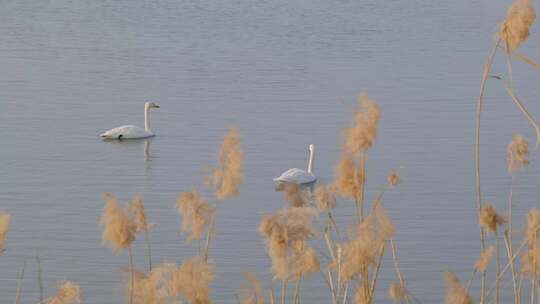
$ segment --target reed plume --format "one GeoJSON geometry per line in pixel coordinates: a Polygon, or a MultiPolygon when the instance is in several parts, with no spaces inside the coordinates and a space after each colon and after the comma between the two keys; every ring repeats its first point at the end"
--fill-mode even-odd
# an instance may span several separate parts
{"type": "Polygon", "coordinates": [[[174,297],[181,297],[189,301],[194,304],[204,304],[211,303],[210,296],[210,291],[209,284],[213,281],[215,277],[214,273],[215,269],[214,265],[209,263],[205,262],[203,258],[199,256],[195,256],[183,262],[179,267],[169,266],[170,278],[166,284],[168,292],[174,297]]]}
{"type": "Polygon", "coordinates": [[[530,33],[530,29],[535,20],[536,16],[534,7],[529,0],[516,0],[508,10],[506,18],[500,26],[499,32],[499,36],[506,44],[507,52],[513,52],[527,39],[530,33]]]}
{"type": "Polygon", "coordinates": [[[529,154],[529,147],[528,142],[521,134],[517,134],[513,136],[511,143],[507,146],[507,168],[509,172],[517,171],[529,164],[528,156],[529,154]]]}
{"type": "Polygon", "coordinates": [[[199,240],[203,237],[210,227],[211,219],[215,211],[215,208],[209,205],[206,199],[204,199],[198,191],[194,189],[191,191],[181,193],[177,199],[176,206],[177,210],[182,217],[182,222],[181,229],[182,233],[188,235],[187,242],[191,242],[193,240],[199,240]]]}
{"type": "Polygon", "coordinates": [[[330,211],[335,208],[336,204],[336,198],[334,193],[335,189],[332,187],[328,185],[318,185],[315,189],[314,193],[317,204],[317,206],[320,211],[324,211],[325,210],[330,211]]]}
{"type": "Polygon", "coordinates": [[[284,194],[286,200],[291,206],[292,207],[305,207],[308,203],[308,201],[305,194],[301,188],[301,186],[293,183],[282,183],[282,191],[284,194]]]}
{"type": "Polygon", "coordinates": [[[319,262],[313,249],[307,245],[307,241],[315,235],[315,229],[313,225],[313,220],[316,216],[316,212],[313,208],[305,207],[299,207],[284,209],[273,215],[265,216],[261,222],[259,229],[261,235],[265,237],[268,253],[272,261],[272,271],[275,279],[286,281],[301,275],[308,275],[319,271],[319,262]]]}
{"type": "Polygon", "coordinates": [[[472,299],[468,293],[466,288],[462,285],[460,281],[454,274],[450,272],[445,272],[445,276],[448,286],[444,304],[472,304],[474,303],[472,299]]]}
{"type": "Polygon", "coordinates": [[[354,115],[352,125],[344,129],[345,141],[343,148],[345,153],[350,154],[354,154],[368,149],[372,146],[377,134],[377,125],[380,118],[380,110],[378,106],[374,101],[370,99],[366,93],[362,93],[358,98],[359,108],[354,115]]]}
{"type": "Polygon", "coordinates": [[[389,174],[388,179],[388,185],[393,187],[397,186],[400,182],[400,178],[399,171],[393,171],[389,174]]]}
{"type": "MultiPolygon", "coordinates": [[[[128,249],[129,255],[129,261],[132,279],[131,280],[133,285],[133,259],[131,247],[132,242],[135,241],[137,225],[133,212],[129,211],[129,207],[124,208],[120,206],[116,198],[111,193],[105,193],[104,197],[106,204],[99,225],[103,227],[102,238],[103,243],[109,245],[113,251],[117,253],[124,249],[128,249]]],[[[130,295],[130,304],[133,302],[133,293],[134,287],[132,284],[130,295]]]]}
{"type": "Polygon", "coordinates": [[[168,303],[168,295],[166,290],[163,285],[163,278],[161,268],[153,268],[151,272],[147,274],[142,271],[136,270],[133,271],[133,276],[130,275],[131,269],[124,270],[124,273],[129,274],[126,276],[125,285],[126,296],[129,300],[131,290],[131,286],[133,286],[133,303],[138,304],[164,304],[168,303]]]}
{"type": "Polygon", "coordinates": [[[389,297],[396,303],[400,303],[404,302],[408,299],[409,295],[406,289],[402,284],[398,283],[393,283],[392,285],[391,283],[388,293],[389,297]]]}
{"type": "Polygon", "coordinates": [[[224,139],[222,146],[220,148],[218,157],[219,165],[215,168],[214,168],[211,176],[208,181],[215,189],[215,194],[218,199],[227,199],[238,195],[238,189],[244,180],[243,171],[243,165],[244,155],[240,145],[240,137],[237,130],[234,128],[230,128],[224,139]]]}
{"type": "Polygon", "coordinates": [[[528,276],[533,279],[540,276],[540,241],[538,240],[531,244],[530,243],[527,251],[522,255],[521,260],[521,273],[528,276]]]}
{"type": "Polygon", "coordinates": [[[497,213],[493,205],[487,203],[483,205],[481,210],[480,217],[479,221],[481,226],[488,231],[495,233],[497,232],[498,227],[505,223],[506,223],[506,219],[502,216],[497,213]]]}
{"type": "Polygon", "coordinates": [[[337,193],[343,197],[351,199],[356,201],[360,201],[362,194],[363,181],[366,179],[365,172],[360,166],[360,164],[357,164],[351,155],[344,154],[336,167],[335,180],[333,185],[337,191],[337,193]]]}
{"type": "Polygon", "coordinates": [[[135,239],[137,225],[133,213],[119,205],[118,201],[111,193],[105,193],[104,197],[106,204],[103,213],[101,217],[100,224],[103,228],[102,237],[103,242],[108,244],[116,253],[129,247],[135,239]]]}
{"type": "Polygon", "coordinates": [[[492,258],[495,248],[492,246],[490,246],[482,253],[480,257],[476,262],[474,266],[474,271],[479,272],[485,272],[492,258]]]}
{"type": "Polygon", "coordinates": [[[57,291],[57,295],[45,299],[44,303],[47,304],[76,304],[74,303],[81,304],[80,290],[80,286],[76,284],[69,281],[62,281],[58,283],[57,291]]]}
{"type": "Polygon", "coordinates": [[[538,231],[540,231],[540,212],[538,209],[534,208],[529,211],[527,218],[526,235],[526,237],[529,245],[534,243],[535,242],[537,237],[538,231]]]}
{"type": "Polygon", "coordinates": [[[10,213],[0,212],[0,255],[4,250],[5,252],[5,245],[7,237],[7,234],[9,230],[11,218],[11,217],[10,213]]]}

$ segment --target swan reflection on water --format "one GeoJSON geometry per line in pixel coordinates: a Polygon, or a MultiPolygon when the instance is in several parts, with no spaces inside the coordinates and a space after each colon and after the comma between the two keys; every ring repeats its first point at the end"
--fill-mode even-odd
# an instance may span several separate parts
{"type": "Polygon", "coordinates": [[[145,162],[149,162],[151,159],[150,150],[150,146],[154,138],[146,138],[144,139],[133,140],[127,139],[120,140],[116,139],[103,139],[103,141],[111,145],[118,150],[123,150],[127,149],[128,151],[137,150],[142,146],[144,159],[145,162]]]}

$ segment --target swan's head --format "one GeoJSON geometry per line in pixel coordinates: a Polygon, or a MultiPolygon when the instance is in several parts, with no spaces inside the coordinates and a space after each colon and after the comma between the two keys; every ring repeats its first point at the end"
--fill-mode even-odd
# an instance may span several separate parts
{"type": "Polygon", "coordinates": [[[310,144],[308,148],[308,149],[310,152],[314,152],[315,147],[314,144],[310,144]]]}
{"type": "Polygon", "coordinates": [[[160,108],[159,104],[152,102],[146,102],[145,105],[145,109],[160,108]]]}

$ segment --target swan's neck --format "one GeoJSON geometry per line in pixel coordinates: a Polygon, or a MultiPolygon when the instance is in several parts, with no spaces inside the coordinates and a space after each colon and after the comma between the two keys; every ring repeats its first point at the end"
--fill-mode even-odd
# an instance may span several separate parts
{"type": "Polygon", "coordinates": [[[144,121],[145,131],[147,132],[151,132],[151,130],[149,124],[149,112],[150,108],[147,106],[145,106],[144,117],[144,121]]]}
{"type": "Polygon", "coordinates": [[[309,172],[307,173],[312,173],[313,166],[314,154],[314,149],[310,149],[310,153],[309,158],[307,171],[309,172]]]}

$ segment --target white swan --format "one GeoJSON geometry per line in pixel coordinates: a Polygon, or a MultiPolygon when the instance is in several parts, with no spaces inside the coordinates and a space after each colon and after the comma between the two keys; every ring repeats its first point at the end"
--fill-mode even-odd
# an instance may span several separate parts
{"type": "Polygon", "coordinates": [[[317,180],[316,176],[312,172],[313,163],[314,157],[314,152],[315,148],[313,144],[309,144],[309,159],[308,164],[307,171],[302,169],[294,168],[289,169],[273,180],[279,183],[277,184],[290,183],[301,185],[312,184],[317,180]]]}
{"type": "Polygon", "coordinates": [[[129,139],[146,138],[153,137],[155,134],[151,130],[149,124],[149,110],[152,108],[161,108],[158,104],[151,102],[146,102],[144,109],[144,123],[145,129],[132,125],[127,125],[114,128],[103,133],[100,136],[105,139],[116,139],[120,140],[125,139],[129,139]]]}

